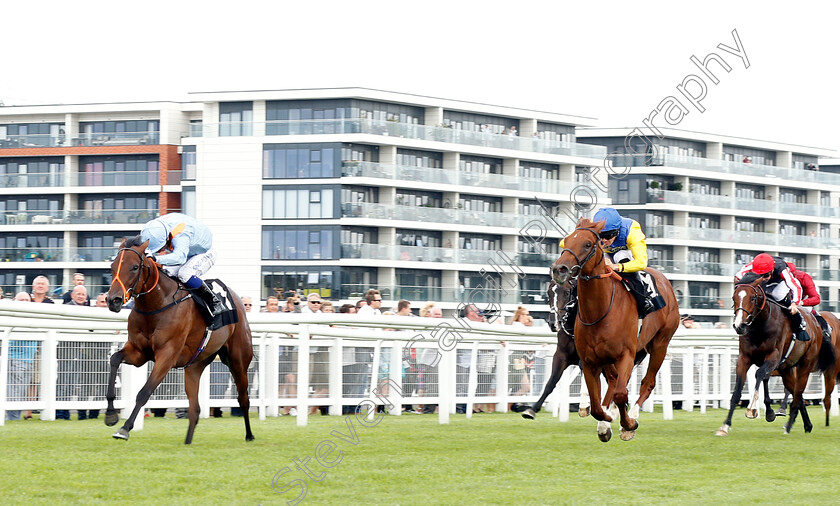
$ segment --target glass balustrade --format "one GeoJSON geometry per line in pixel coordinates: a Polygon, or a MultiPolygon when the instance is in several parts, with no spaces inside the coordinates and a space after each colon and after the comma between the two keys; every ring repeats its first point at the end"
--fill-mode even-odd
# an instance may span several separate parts
{"type": "Polygon", "coordinates": [[[648,189],[647,196],[647,202],[702,207],[711,207],[720,209],[802,215],[830,218],[840,217],[840,208],[810,204],[774,201],[770,200],[750,199],[716,195],[703,194],[680,191],[672,191],[657,189],[648,189]]]}
{"type": "MultiPolygon", "coordinates": [[[[66,172],[15,174],[0,174],[0,188],[54,187],[75,186],[85,187],[92,186],[96,187],[105,186],[157,186],[161,184],[161,173],[157,171],[120,171],[118,172],[78,172],[72,179],[66,172]]],[[[166,185],[179,185],[181,181],[181,170],[167,171],[163,174],[166,178],[166,185]]]]}
{"type": "Polygon", "coordinates": [[[840,247],[840,239],[814,236],[793,235],[777,233],[738,231],[720,229],[680,227],[669,225],[659,225],[645,228],[645,233],[648,239],[658,239],[720,242],[777,247],[800,247],[824,249],[834,249],[840,247]]]}
{"type": "Polygon", "coordinates": [[[159,215],[157,210],[139,209],[121,209],[117,210],[44,210],[22,211],[0,211],[0,225],[43,225],[76,224],[143,224],[159,215]]]}
{"type": "MultiPolygon", "coordinates": [[[[602,159],[606,156],[606,149],[602,146],[560,141],[555,141],[461,130],[447,128],[369,119],[332,119],[330,120],[295,120],[256,122],[242,122],[239,126],[228,123],[222,124],[238,131],[245,132],[259,131],[264,125],[265,135],[318,135],[341,134],[367,134],[479,146],[533,152],[602,159]]],[[[218,136],[219,123],[202,125],[202,136],[218,136]]]]}

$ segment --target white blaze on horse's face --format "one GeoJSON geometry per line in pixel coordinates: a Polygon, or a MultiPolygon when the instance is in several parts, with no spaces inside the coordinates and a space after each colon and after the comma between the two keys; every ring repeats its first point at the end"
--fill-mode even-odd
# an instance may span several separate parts
{"type": "MultiPolygon", "coordinates": [[[[745,312],[743,311],[737,311],[733,325],[736,328],[742,326],[745,312]]],[[[747,296],[747,292],[743,289],[736,294],[738,301],[735,308],[743,307],[744,300],[747,296]]]]}

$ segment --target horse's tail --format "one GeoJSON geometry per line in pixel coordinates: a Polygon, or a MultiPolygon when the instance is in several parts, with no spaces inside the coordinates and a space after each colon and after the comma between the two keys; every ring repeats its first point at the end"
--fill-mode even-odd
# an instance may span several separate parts
{"type": "Polygon", "coordinates": [[[830,337],[823,332],[823,339],[818,358],[817,366],[819,371],[825,371],[832,367],[837,359],[833,343],[830,337]]]}

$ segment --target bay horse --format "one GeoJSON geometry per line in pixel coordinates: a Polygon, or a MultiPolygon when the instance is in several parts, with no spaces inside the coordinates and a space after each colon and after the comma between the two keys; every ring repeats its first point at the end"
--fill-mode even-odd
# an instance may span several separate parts
{"type": "Polygon", "coordinates": [[[206,323],[196,304],[188,300],[194,296],[162,271],[161,266],[145,253],[148,241],[142,243],[139,236],[123,240],[111,266],[112,282],[106,298],[110,310],[117,313],[131,297],[136,301],[128,320],[128,340],[122,349],[111,355],[109,381],[106,395],[107,405],[105,423],[109,426],[115,425],[120,417],[114,407],[116,374],[121,362],[139,367],[149,361],[154,361],[154,366],[148,379],[137,395],[134,409],[124,424],[112,437],[127,440],[136,418],[154,391],[173,367],[185,367],[185,389],[189,402],[189,426],[184,444],[191,444],[200,411],[198,400],[199,380],[203,371],[217,355],[230,370],[237,388],[239,405],[243,413],[247,442],[254,439],[250,426],[247,370],[253,357],[251,333],[241,299],[231,290],[227,290],[238,314],[238,323],[227,325],[213,331],[203,350],[199,350],[206,331],[206,323]]]}
{"type": "Polygon", "coordinates": [[[668,344],[679,325],[679,310],[673,288],[665,276],[655,269],[647,268],[666,304],[663,308],[646,316],[640,328],[638,324],[639,316],[635,297],[626,289],[619,275],[607,265],[605,253],[600,244],[600,233],[606,221],[595,222],[582,217],[573,233],[565,238],[565,247],[551,268],[552,280],[561,285],[574,278],[578,279],[578,313],[574,328],[574,342],[590,395],[591,413],[598,422],[598,434],[601,441],[608,441],[612,434],[610,424],[616,416],[605,411],[600,395],[600,374],[607,376],[608,390],[604,397],[604,404],[614,401],[619,411],[622,441],[632,439],[638,426],[639,409],[655,388],[656,375],[665,357],[668,344]],[[628,414],[628,394],[627,387],[637,355],[643,350],[650,355],[649,365],[641,385],[638,400],[628,414]]]}
{"type": "MultiPolygon", "coordinates": [[[[771,372],[778,370],[784,385],[793,395],[792,411],[784,429],[785,434],[789,434],[798,413],[802,414],[805,433],[812,431],[812,425],[802,398],[811,371],[816,367],[821,354],[821,330],[814,316],[808,311],[801,311],[810,339],[809,341],[796,341],[790,319],[781,305],[768,297],[763,284],[767,277],[758,277],[750,282],[735,285],[733,295],[734,320],[733,326],[739,337],[739,355],[736,365],[736,380],[728,414],[724,423],[714,434],[725,437],[730,431],[734,409],[739,402],[747,371],[751,365],[757,365],[755,390],[746,412],[747,418],[757,418],[758,386],[764,385],[765,418],[769,423],[775,420],[776,415],[770,404],[768,382],[771,372]]],[[[827,345],[821,362],[833,362],[833,348],[827,345]]]]}
{"type": "MultiPolygon", "coordinates": [[[[820,356],[817,364],[817,368],[822,371],[824,379],[824,391],[823,406],[825,410],[825,426],[828,428],[830,421],[831,396],[840,375],[840,360],[837,360],[840,355],[840,320],[831,311],[822,311],[818,313],[825,321],[830,331],[830,337],[823,340],[820,356]]],[[[785,416],[785,408],[788,404],[790,393],[786,388],[780,407],[780,410],[776,412],[776,416],[785,416]]]]}

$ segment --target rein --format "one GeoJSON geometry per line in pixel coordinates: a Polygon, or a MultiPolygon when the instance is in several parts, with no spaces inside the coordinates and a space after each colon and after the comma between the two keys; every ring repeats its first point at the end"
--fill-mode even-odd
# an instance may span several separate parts
{"type": "MultiPolygon", "coordinates": [[[[744,323],[745,325],[750,326],[753,322],[756,316],[762,312],[766,305],[768,298],[763,288],[759,285],[739,284],[741,285],[736,285],[735,289],[742,286],[742,289],[750,288],[754,291],[754,295],[750,298],[753,300],[753,311],[748,311],[740,306],[735,309],[735,316],[740,311],[747,313],[744,323]],[[760,307],[756,302],[760,295],[762,301],[760,307]]],[[[771,301],[781,307],[783,306],[775,301],[771,301]]]]}
{"type": "MultiPolygon", "coordinates": [[[[160,278],[160,270],[153,261],[154,268],[146,265],[147,257],[134,249],[129,247],[119,249],[118,254],[120,255],[116,275],[114,281],[123,289],[123,298],[126,302],[132,298],[137,299],[142,296],[147,295],[159,286],[160,278]],[[140,259],[140,271],[131,288],[127,289],[120,276],[125,251],[130,251],[137,255],[140,259]],[[150,289],[137,294],[138,282],[139,284],[145,269],[149,272],[143,285],[151,278],[153,271],[155,274],[155,280],[150,289]]],[[[144,315],[152,315],[160,313],[191,298],[193,294],[189,293],[180,299],[175,299],[176,290],[172,302],[156,310],[150,311],[143,311],[136,308],[132,310],[144,315]]]]}

